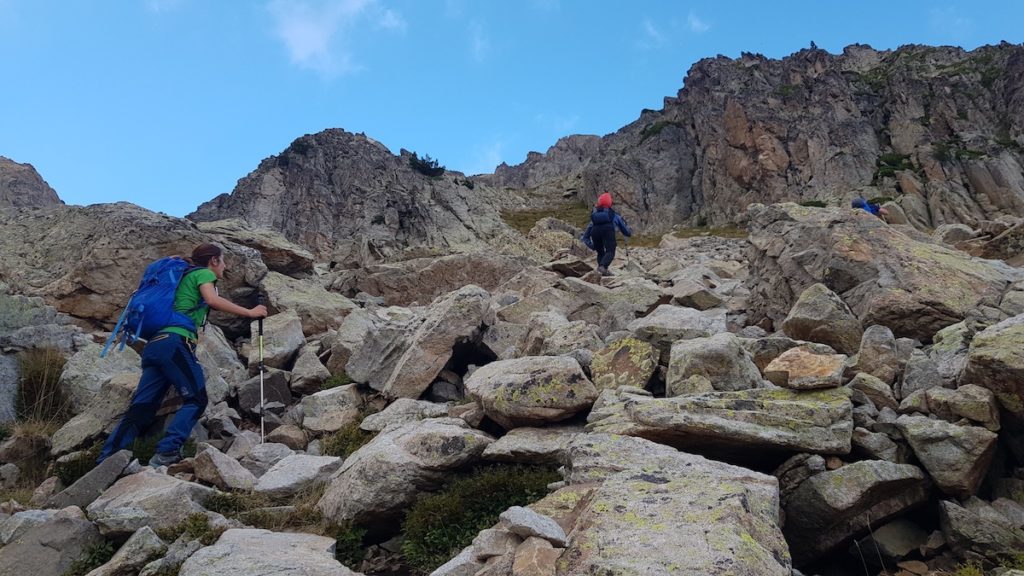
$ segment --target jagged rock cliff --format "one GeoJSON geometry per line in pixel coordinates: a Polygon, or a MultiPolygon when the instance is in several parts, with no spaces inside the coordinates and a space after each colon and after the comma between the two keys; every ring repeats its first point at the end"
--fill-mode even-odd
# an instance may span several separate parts
{"type": "Polygon", "coordinates": [[[232,194],[223,194],[202,205],[187,218],[196,221],[209,221],[239,217],[254,226],[274,229],[322,257],[359,250],[368,243],[370,250],[385,254],[407,246],[423,245],[456,249],[482,245],[479,239],[493,236],[506,229],[500,219],[494,190],[484,185],[477,185],[456,171],[433,177],[419,173],[410,166],[410,154],[404,150],[396,157],[383,145],[361,134],[354,134],[338,129],[330,129],[298,138],[282,153],[263,160],[257,169],[241,179],[232,194]]]}
{"type": "Polygon", "coordinates": [[[742,220],[746,204],[821,199],[832,205],[846,204],[856,195],[893,197],[913,225],[923,229],[957,221],[971,225],[1007,214],[1021,215],[1024,199],[1024,47],[1005,43],[968,52],[954,47],[905,46],[891,52],[854,44],[837,56],[818,49],[805,49],[778,61],[748,53],[735,60],[721,56],[695,63],[677,96],[666,99],[662,110],[644,110],[636,121],[605,137],[573,136],[562,139],[545,154],[531,153],[522,165],[498,167],[494,174],[478,176],[478,181],[501,187],[524,189],[552,199],[568,197],[591,203],[602,190],[617,192],[618,206],[640,226],[654,232],[676,223],[722,223],[742,220]]]}
{"type": "Polygon", "coordinates": [[[21,164],[0,155],[0,208],[11,207],[40,206],[56,204],[63,204],[57,194],[43,179],[31,164],[21,164]]]}

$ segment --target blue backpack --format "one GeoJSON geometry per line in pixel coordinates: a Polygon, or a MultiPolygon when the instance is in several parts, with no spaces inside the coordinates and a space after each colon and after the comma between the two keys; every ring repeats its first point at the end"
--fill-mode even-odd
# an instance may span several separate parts
{"type": "MultiPolygon", "coordinates": [[[[147,267],[137,289],[131,296],[127,305],[106,342],[99,357],[105,357],[114,342],[120,340],[119,350],[139,339],[149,340],[159,331],[168,327],[180,327],[194,332],[196,328],[195,324],[185,313],[174,311],[173,306],[176,291],[179,284],[186,274],[201,267],[191,265],[180,257],[172,256],[156,260],[147,267]]],[[[200,300],[200,306],[206,305],[200,300]]]]}
{"type": "Polygon", "coordinates": [[[594,209],[591,214],[591,221],[595,226],[609,224],[613,223],[615,213],[610,209],[594,209]]]}

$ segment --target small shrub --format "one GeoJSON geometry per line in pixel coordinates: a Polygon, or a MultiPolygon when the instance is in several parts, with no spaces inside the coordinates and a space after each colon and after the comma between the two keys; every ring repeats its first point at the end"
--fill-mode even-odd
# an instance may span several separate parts
{"type": "Polygon", "coordinates": [[[675,125],[678,126],[678,123],[669,121],[662,120],[649,124],[645,125],[641,132],[641,136],[640,145],[649,138],[656,136],[667,127],[671,125],[675,125]]]}
{"type": "Polygon", "coordinates": [[[102,448],[102,443],[96,443],[91,448],[84,452],[79,457],[69,461],[55,463],[54,468],[54,472],[64,487],[69,487],[88,472],[95,468],[96,464],[96,460],[102,448]]]}
{"type": "Polygon", "coordinates": [[[24,350],[17,355],[20,375],[16,400],[16,417],[20,420],[32,420],[62,424],[70,417],[70,400],[60,385],[59,379],[66,361],[59,351],[49,348],[24,350]]]}
{"type": "Polygon", "coordinates": [[[407,514],[402,526],[405,537],[402,550],[410,566],[421,573],[429,573],[470,543],[480,530],[490,527],[497,522],[499,514],[511,506],[528,504],[547,494],[547,484],[562,479],[553,468],[516,465],[499,465],[481,468],[451,481],[439,492],[421,499],[407,514]]]}
{"type": "Polygon", "coordinates": [[[957,567],[952,574],[952,576],[986,576],[981,566],[976,563],[971,562],[971,563],[964,564],[957,567]]]}
{"type": "Polygon", "coordinates": [[[326,456],[333,456],[346,458],[374,438],[375,433],[365,431],[359,428],[360,422],[354,422],[345,426],[337,431],[326,436],[322,440],[322,453],[326,456]]]}
{"type": "Polygon", "coordinates": [[[893,201],[893,198],[886,196],[879,196],[868,199],[868,202],[880,206],[888,202],[893,201]]]}
{"type": "Polygon", "coordinates": [[[580,204],[568,204],[547,208],[513,211],[502,211],[501,216],[505,223],[522,234],[528,234],[541,218],[550,217],[557,218],[569,223],[578,228],[585,228],[590,221],[591,209],[588,205],[580,204]]]}
{"type": "Polygon", "coordinates": [[[786,98],[794,94],[798,88],[797,86],[789,84],[784,84],[776,88],[775,93],[784,98],[786,98]]]}
{"type": "Polygon", "coordinates": [[[161,437],[156,435],[151,436],[137,437],[132,444],[131,449],[133,457],[138,459],[142,465],[146,465],[155,453],[157,444],[161,437]]]}
{"type": "Polygon", "coordinates": [[[412,153],[409,161],[411,167],[418,172],[430,177],[438,177],[444,174],[446,168],[440,165],[436,159],[432,159],[429,155],[425,155],[421,160],[416,153],[412,153]]]}
{"type": "Polygon", "coordinates": [[[948,162],[952,157],[950,153],[951,146],[947,143],[935,143],[932,148],[932,155],[934,159],[940,162],[948,162]]]}
{"type": "Polygon", "coordinates": [[[208,546],[214,544],[224,530],[223,528],[214,528],[209,525],[209,519],[204,513],[194,513],[189,515],[186,519],[176,526],[171,528],[158,531],[157,535],[166,542],[173,542],[183,535],[190,541],[195,540],[199,540],[201,544],[208,546]]]}
{"type": "Polygon", "coordinates": [[[83,576],[93,570],[109,562],[115,552],[112,543],[104,541],[87,547],[82,557],[74,561],[63,574],[62,576],[83,576]]]}
{"type": "Polygon", "coordinates": [[[475,188],[475,184],[472,180],[468,179],[464,179],[466,180],[459,181],[457,180],[458,183],[462,185],[471,190],[475,188]]]}
{"type": "Polygon", "coordinates": [[[321,390],[326,390],[341,386],[347,385],[352,383],[351,378],[345,372],[337,375],[333,375],[326,380],[321,385],[321,390]]]}
{"type": "Polygon", "coordinates": [[[335,558],[345,566],[357,569],[367,553],[362,543],[367,532],[364,528],[355,527],[347,524],[329,526],[325,532],[326,536],[334,538],[336,542],[335,558]]]}
{"type": "Polygon", "coordinates": [[[812,207],[823,208],[827,206],[826,202],[819,200],[806,200],[799,203],[800,206],[808,207],[812,207]]]}

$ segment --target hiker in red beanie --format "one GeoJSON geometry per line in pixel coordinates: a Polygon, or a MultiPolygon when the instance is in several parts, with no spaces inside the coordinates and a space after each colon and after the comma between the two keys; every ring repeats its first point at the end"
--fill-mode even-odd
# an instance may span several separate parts
{"type": "Polygon", "coordinates": [[[612,275],[608,268],[614,258],[616,249],[616,236],[615,231],[617,227],[626,237],[632,237],[632,232],[622,217],[612,209],[612,197],[610,193],[605,192],[599,196],[595,208],[591,214],[591,221],[581,238],[586,245],[597,251],[598,272],[603,276],[612,275]]]}

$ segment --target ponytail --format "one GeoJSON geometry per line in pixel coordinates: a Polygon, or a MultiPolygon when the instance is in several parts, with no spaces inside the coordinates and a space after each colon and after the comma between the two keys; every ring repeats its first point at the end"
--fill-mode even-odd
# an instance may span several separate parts
{"type": "Polygon", "coordinates": [[[220,257],[222,254],[222,249],[215,244],[209,243],[204,243],[197,246],[193,251],[190,257],[185,259],[193,265],[204,267],[209,265],[210,260],[215,257],[220,257]]]}

